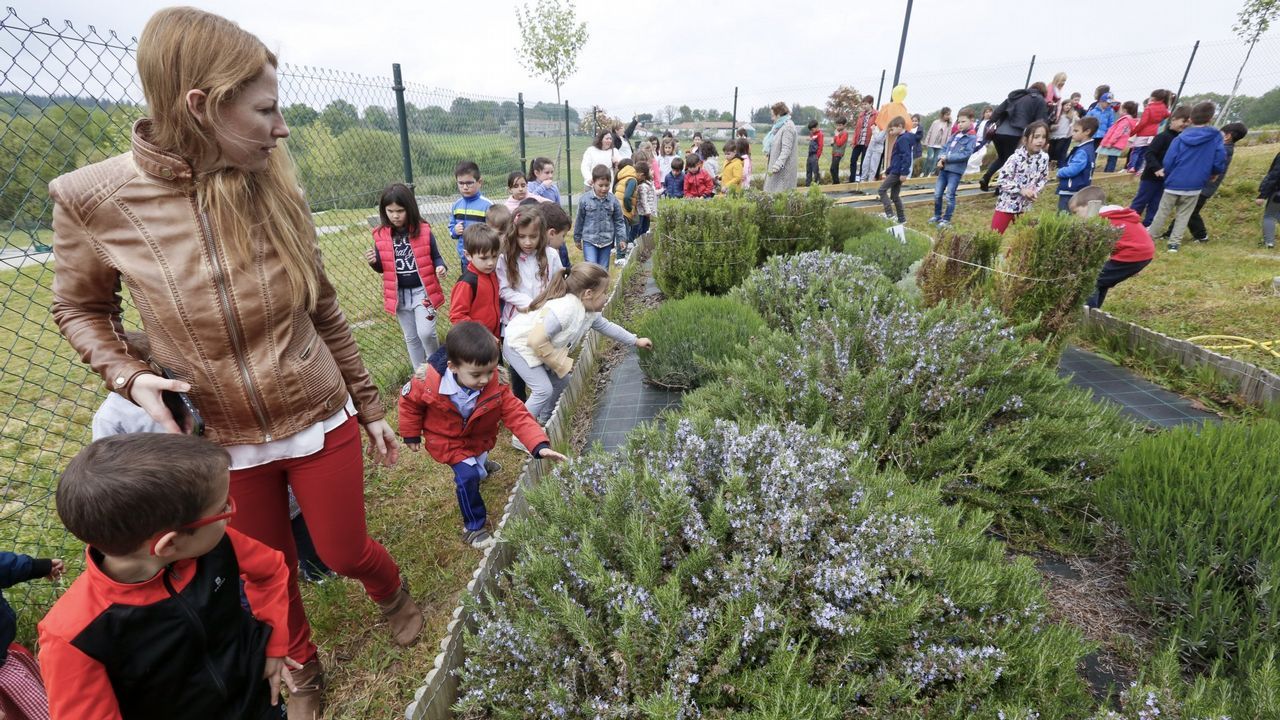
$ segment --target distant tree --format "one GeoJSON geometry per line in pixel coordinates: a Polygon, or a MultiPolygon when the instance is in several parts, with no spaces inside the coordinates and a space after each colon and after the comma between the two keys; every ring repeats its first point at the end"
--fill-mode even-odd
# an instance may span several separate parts
{"type": "Polygon", "coordinates": [[[703,114],[704,119],[708,121],[714,121],[719,118],[721,114],[719,110],[713,109],[707,109],[703,114]]]}
{"type": "Polygon", "coordinates": [[[1280,87],[1272,89],[1255,100],[1250,104],[1246,112],[1242,113],[1242,120],[1247,126],[1252,127],[1263,125],[1280,124],[1280,87]]]}
{"type": "Polygon", "coordinates": [[[1234,98],[1228,108],[1227,103],[1229,96],[1221,93],[1206,92],[1183,97],[1178,100],[1178,104],[1185,104],[1189,107],[1201,101],[1211,101],[1217,106],[1218,111],[1214,122],[1221,124],[1238,121],[1242,121],[1245,114],[1249,112],[1252,104],[1257,100],[1250,96],[1241,95],[1234,98]]]}
{"type": "Polygon", "coordinates": [[[677,116],[677,112],[675,107],[671,105],[665,105],[663,108],[659,116],[664,124],[671,124],[677,116]]]}
{"type": "Polygon", "coordinates": [[[331,133],[336,137],[359,123],[359,114],[357,108],[346,100],[338,99],[329,103],[320,114],[319,120],[329,128],[331,133]]]}
{"type": "Polygon", "coordinates": [[[690,118],[691,122],[703,122],[706,118],[704,111],[695,109],[691,111],[690,118]]]}
{"type": "Polygon", "coordinates": [[[830,94],[826,102],[825,113],[826,117],[832,120],[841,116],[851,119],[855,114],[862,95],[857,89],[847,85],[841,85],[830,94]]]}
{"type": "Polygon", "coordinates": [[[753,123],[763,124],[772,122],[771,115],[771,108],[768,106],[763,106],[752,111],[750,115],[750,121],[753,123]]]}
{"type": "Polygon", "coordinates": [[[316,110],[305,104],[300,103],[296,103],[283,108],[281,112],[287,125],[291,127],[305,127],[310,125],[318,119],[319,114],[316,110]]]}
{"type": "Polygon", "coordinates": [[[733,122],[735,119],[731,111],[725,111],[720,113],[719,120],[727,122],[733,122]]]}
{"type": "Polygon", "coordinates": [[[1272,21],[1280,14],[1280,0],[1244,0],[1237,16],[1237,21],[1233,28],[1238,37],[1248,43],[1248,50],[1238,72],[1229,97],[1223,106],[1218,118],[1219,127],[1225,122],[1241,83],[1244,70],[1258,41],[1268,30],[1272,21]]]}
{"type": "Polygon", "coordinates": [[[382,106],[371,105],[365,108],[363,116],[365,122],[368,127],[378,130],[393,132],[397,131],[397,120],[382,106]]]}
{"type": "Polygon", "coordinates": [[[592,110],[581,119],[579,130],[583,134],[592,135],[599,130],[612,127],[617,124],[624,124],[620,119],[610,116],[606,110],[598,106],[593,106],[592,110]]]}
{"type": "Polygon", "coordinates": [[[680,105],[677,112],[676,122],[681,123],[693,121],[693,110],[687,105],[680,105]]]}
{"type": "Polygon", "coordinates": [[[544,0],[536,0],[533,7],[526,6],[517,10],[518,31],[521,39],[516,51],[532,75],[542,78],[555,85],[557,104],[561,103],[561,89],[565,81],[576,72],[578,55],[588,38],[586,22],[578,22],[573,0],[544,0]]]}
{"type": "Polygon", "coordinates": [[[653,123],[655,118],[654,114],[650,113],[641,113],[636,116],[636,120],[640,123],[645,124],[649,124],[653,123]]]}

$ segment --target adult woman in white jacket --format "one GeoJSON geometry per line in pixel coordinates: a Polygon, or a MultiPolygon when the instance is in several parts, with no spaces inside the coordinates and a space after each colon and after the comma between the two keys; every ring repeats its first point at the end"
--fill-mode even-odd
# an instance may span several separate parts
{"type": "Polygon", "coordinates": [[[595,166],[604,165],[610,169],[610,189],[613,185],[615,167],[620,157],[618,151],[614,148],[612,133],[606,129],[598,132],[592,145],[585,149],[580,167],[580,173],[584,188],[590,190],[592,173],[595,166]]]}
{"type": "Polygon", "coordinates": [[[782,192],[794,189],[797,185],[798,156],[796,147],[797,139],[797,130],[791,118],[788,106],[782,102],[777,102],[770,108],[774,123],[764,140],[764,148],[768,158],[767,173],[764,183],[764,192],[782,192]]]}

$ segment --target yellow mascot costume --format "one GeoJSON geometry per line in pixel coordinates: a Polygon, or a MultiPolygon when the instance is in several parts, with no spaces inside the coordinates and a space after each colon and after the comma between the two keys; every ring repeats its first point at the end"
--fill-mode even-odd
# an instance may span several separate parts
{"type": "Polygon", "coordinates": [[[907,93],[907,86],[903,84],[898,84],[891,91],[891,102],[885,104],[879,109],[876,124],[881,131],[885,131],[894,117],[902,117],[906,124],[906,132],[914,131],[914,125],[911,116],[904,103],[907,93]]]}

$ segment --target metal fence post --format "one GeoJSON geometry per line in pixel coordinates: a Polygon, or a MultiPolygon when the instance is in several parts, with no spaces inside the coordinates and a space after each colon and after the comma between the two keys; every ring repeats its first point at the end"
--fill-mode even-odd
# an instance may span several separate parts
{"type": "Polygon", "coordinates": [[[732,139],[736,137],[737,123],[737,113],[739,89],[736,85],[734,89],[733,114],[733,119],[732,117],[733,127],[731,130],[730,137],[732,139]]]}
{"type": "Polygon", "coordinates": [[[565,136],[565,161],[564,165],[566,180],[566,195],[568,199],[568,211],[571,218],[573,213],[573,199],[572,168],[570,138],[570,126],[569,103],[565,99],[564,104],[565,136]]]}
{"type": "Polygon", "coordinates": [[[1175,104],[1177,99],[1180,99],[1191,68],[1197,53],[1200,42],[1198,39],[1194,45],[1176,95],[1175,96],[1175,104]]]}
{"type": "Polygon", "coordinates": [[[899,84],[901,69],[905,52],[905,44],[907,39],[909,24],[912,12],[913,0],[907,0],[902,32],[893,82],[895,87],[899,84]]]}
{"type": "Polygon", "coordinates": [[[402,80],[401,67],[399,63],[393,63],[393,89],[395,93],[400,139],[404,178],[404,183],[412,189],[414,186],[408,129],[407,116],[404,97],[405,88],[402,80]]]}
{"type": "Polygon", "coordinates": [[[1026,80],[1023,85],[1023,89],[1029,87],[1031,83],[1031,79],[1034,69],[1037,55],[1033,54],[1029,66],[1026,80]]]}
{"type": "Polygon", "coordinates": [[[521,166],[521,171],[526,173],[528,166],[528,162],[526,150],[525,106],[522,91],[518,96],[517,109],[518,107],[519,135],[519,146],[521,166]]]}
{"type": "Polygon", "coordinates": [[[876,97],[876,106],[879,107],[881,106],[881,102],[884,82],[886,77],[886,69],[882,69],[882,72],[880,80],[879,87],[876,97]]]}

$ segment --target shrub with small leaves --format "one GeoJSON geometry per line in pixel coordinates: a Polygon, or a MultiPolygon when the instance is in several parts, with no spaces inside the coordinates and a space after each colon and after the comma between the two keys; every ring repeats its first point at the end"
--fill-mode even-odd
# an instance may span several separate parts
{"type": "Polygon", "coordinates": [[[851,255],[826,252],[809,252],[804,254],[773,257],[754,271],[732,292],[731,296],[756,310],[769,327],[788,332],[794,331],[802,318],[818,313],[829,312],[849,302],[860,302],[865,298],[892,298],[896,292],[878,269],[851,255]]]}
{"type": "Polygon", "coordinates": [[[795,328],[755,343],[748,357],[724,368],[723,379],[685,397],[685,412],[748,423],[770,418],[821,428],[857,442],[883,466],[900,468],[914,481],[939,485],[948,499],[993,513],[1000,530],[1016,543],[1081,547],[1092,535],[1093,480],[1106,470],[1138,431],[1113,408],[1096,403],[1088,392],[1073,388],[1037,358],[1038,346],[1021,341],[1026,328],[1010,329],[991,307],[941,306],[923,311],[900,299],[891,304],[865,299],[830,312],[790,318],[795,328]]]}
{"type": "Polygon", "coordinates": [[[940,229],[934,253],[927,252],[923,262],[916,273],[916,282],[921,291],[924,303],[930,306],[944,302],[976,302],[985,296],[990,277],[990,271],[986,269],[992,266],[1001,244],[1001,236],[993,231],[962,232],[949,229],[940,229]]]}
{"type": "Polygon", "coordinates": [[[1102,709],[1090,720],[1156,720],[1161,717],[1181,720],[1229,720],[1233,718],[1280,718],[1280,671],[1273,657],[1268,657],[1257,664],[1232,675],[1224,674],[1219,666],[1189,677],[1180,661],[1176,642],[1158,653],[1140,670],[1138,678],[1119,695],[1119,709],[1102,709]]]}
{"type": "Polygon", "coordinates": [[[757,263],[759,230],[755,218],[755,205],[750,201],[735,197],[719,197],[711,200],[677,199],[661,201],[655,228],[657,237],[653,272],[655,283],[669,297],[678,298],[690,293],[723,294],[736,285],[751,272],[757,263]]]}
{"type": "Polygon", "coordinates": [[[838,251],[844,247],[847,240],[889,228],[889,223],[882,218],[870,212],[846,206],[833,206],[828,213],[828,223],[832,250],[838,251]]]}
{"type": "Polygon", "coordinates": [[[501,595],[476,604],[476,628],[467,635],[458,714],[460,718],[831,718],[954,718],[959,707],[972,716],[994,717],[1001,708],[1035,705],[1046,718],[1078,717],[1088,701],[1074,667],[1087,648],[1075,632],[1049,621],[1037,571],[1027,559],[1008,561],[1000,544],[984,536],[985,515],[942,505],[933,490],[878,472],[857,447],[832,448],[824,438],[796,426],[741,430],[731,423],[679,423],[640,430],[620,454],[588,456],[553,474],[527,493],[531,514],[505,530],[518,559],[499,583],[501,595]]]}
{"type": "Polygon", "coordinates": [[[806,192],[795,191],[783,193],[749,193],[745,195],[754,205],[755,222],[759,225],[760,262],[773,255],[783,255],[830,248],[831,238],[828,223],[828,212],[833,202],[815,185],[806,192]]]}
{"type": "Polygon", "coordinates": [[[847,254],[853,255],[878,268],[892,282],[896,283],[902,279],[914,263],[924,257],[929,252],[929,242],[927,238],[915,233],[906,233],[902,240],[887,229],[880,229],[856,237],[852,237],[845,241],[843,251],[847,254]]]}
{"type": "Polygon", "coordinates": [[[1207,667],[1220,661],[1228,671],[1254,666],[1280,646],[1280,525],[1277,520],[1277,482],[1280,478],[1280,422],[1266,420],[1180,428],[1146,438],[1122,456],[1115,469],[1099,482],[1098,497],[1105,518],[1117,526],[1133,550],[1130,586],[1169,637],[1176,637],[1180,653],[1196,667],[1207,667]]]}
{"type": "Polygon", "coordinates": [[[635,333],[653,340],[654,349],[640,351],[639,364],[650,382],[664,387],[690,389],[714,378],[716,365],[741,356],[752,338],[762,336],[766,331],[763,321],[753,309],[732,298],[691,295],[680,299],[669,301],[644,315],[635,324],[635,333]]]}
{"type": "Polygon", "coordinates": [[[1033,219],[1024,218],[1011,229],[999,273],[993,278],[992,300],[1005,316],[1018,323],[1035,322],[1029,337],[1045,344],[1050,351],[1044,354],[1046,361],[1056,361],[1072,329],[1082,316],[1081,308],[1094,289],[1099,271],[1114,247],[1119,231],[1103,218],[1083,219],[1066,213],[1046,212],[1033,219]]]}

